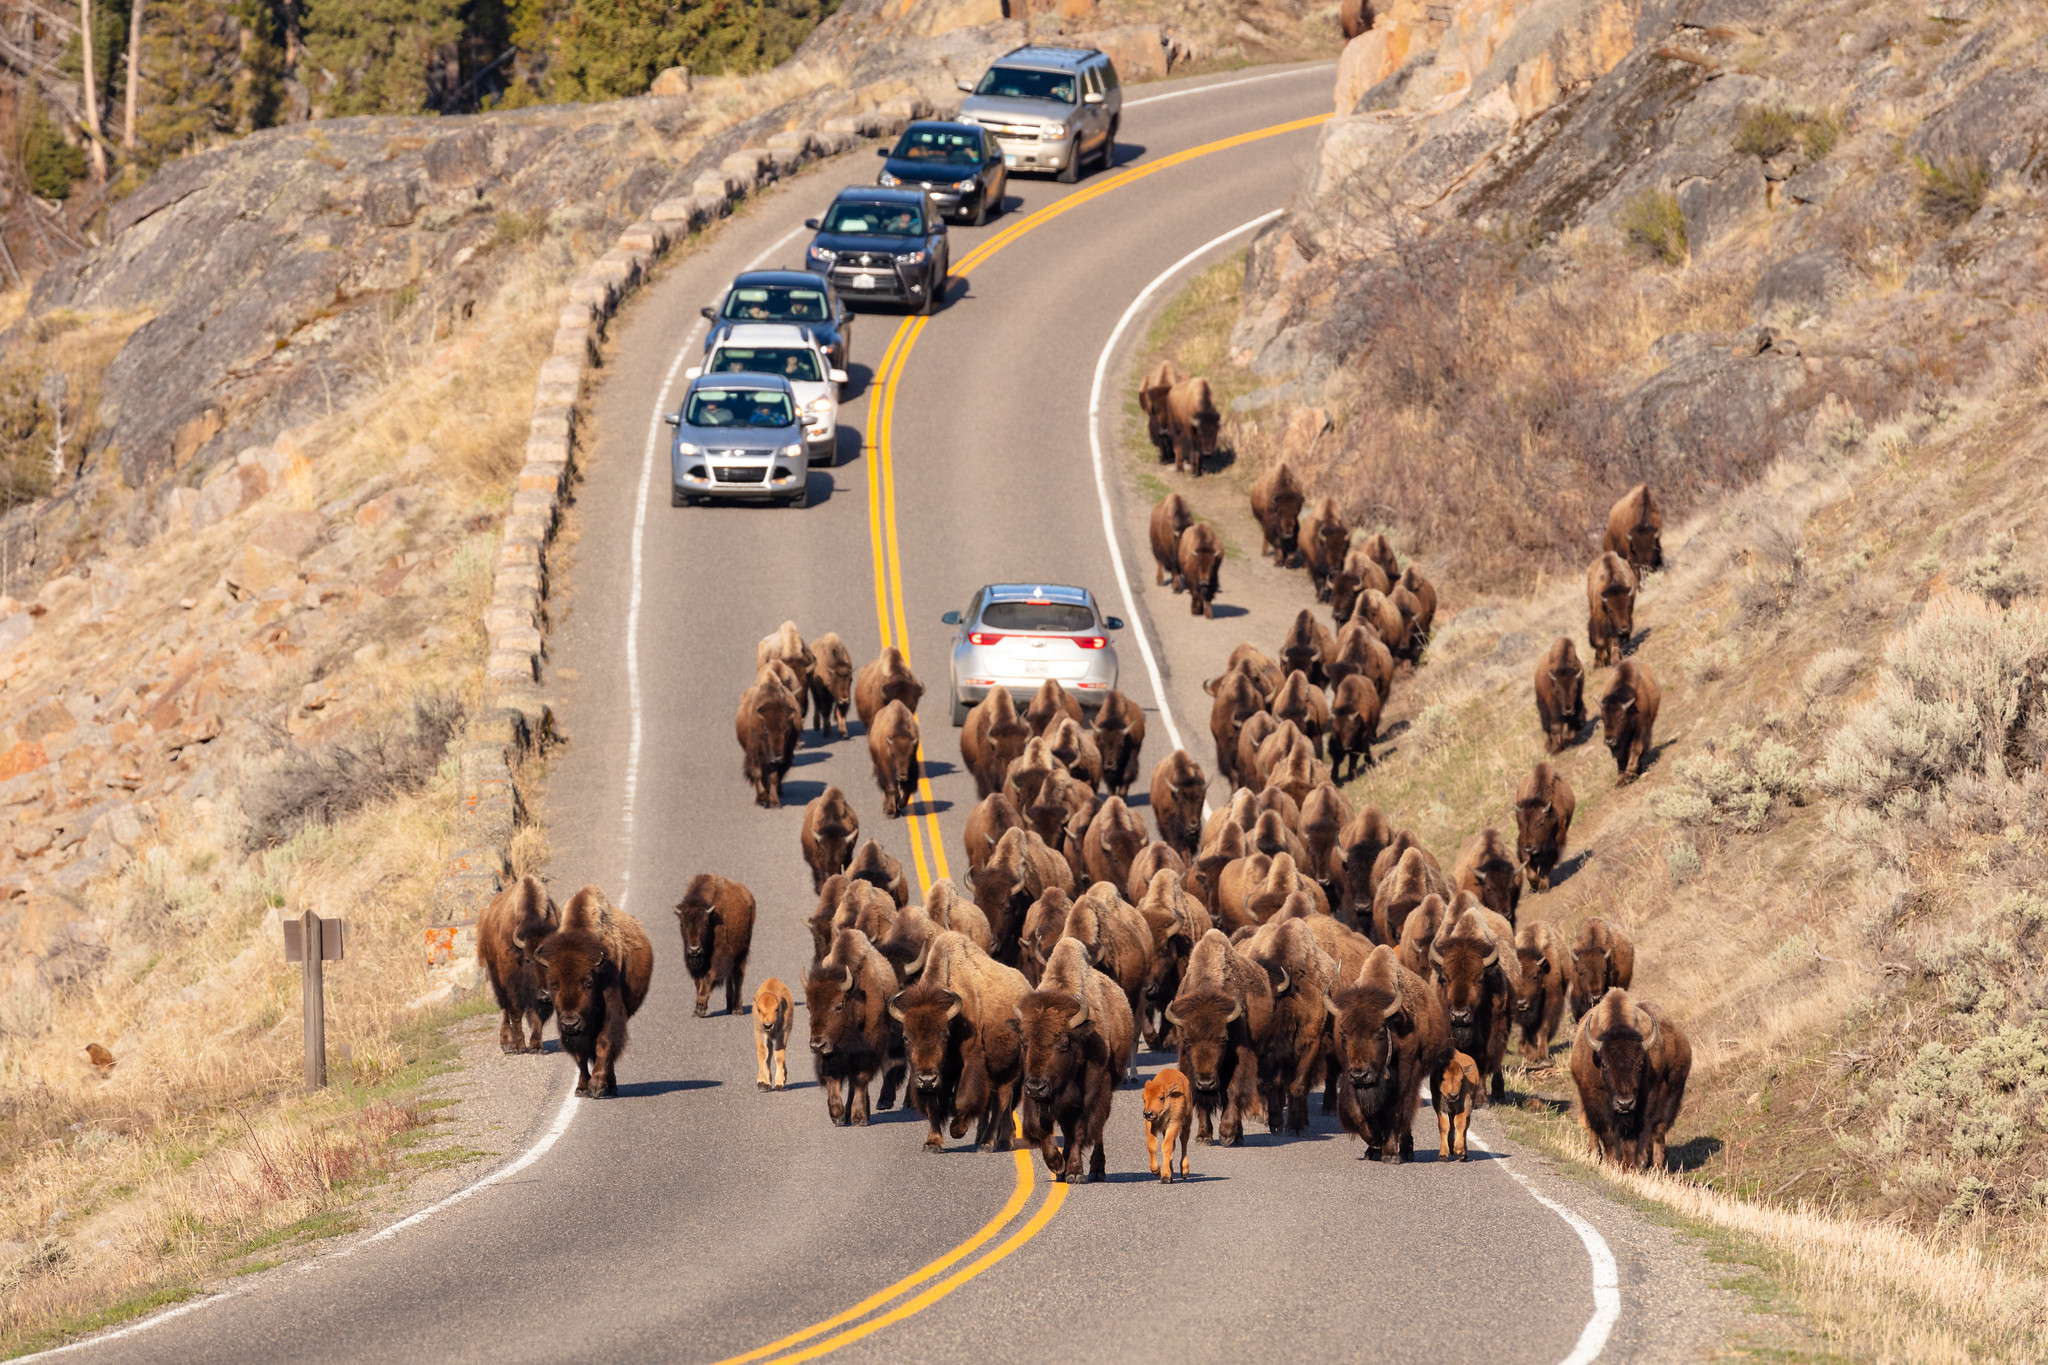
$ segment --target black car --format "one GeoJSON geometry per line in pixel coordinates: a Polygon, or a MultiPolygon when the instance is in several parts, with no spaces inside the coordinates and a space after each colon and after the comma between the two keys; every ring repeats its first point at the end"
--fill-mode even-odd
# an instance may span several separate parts
{"type": "Polygon", "coordinates": [[[816,234],[806,253],[806,270],[827,277],[843,299],[900,303],[930,314],[943,299],[949,272],[949,251],[944,219],[921,188],[850,187],[840,192],[822,219],[805,221],[816,234]]]}
{"type": "Polygon", "coordinates": [[[921,186],[944,215],[978,227],[1001,210],[1008,179],[1003,152],[993,133],[974,124],[934,121],[911,122],[894,148],[877,150],[886,161],[877,182],[884,187],[921,186]]]}
{"type": "Polygon", "coordinates": [[[802,327],[827,354],[833,368],[844,369],[849,355],[853,315],[840,302],[830,280],[822,280],[810,271],[786,270],[749,271],[734,278],[721,305],[701,309],[703,316],[712,321],[703,346],[707,357],[734,326],[757,322],[786,323],[802,327]]]}

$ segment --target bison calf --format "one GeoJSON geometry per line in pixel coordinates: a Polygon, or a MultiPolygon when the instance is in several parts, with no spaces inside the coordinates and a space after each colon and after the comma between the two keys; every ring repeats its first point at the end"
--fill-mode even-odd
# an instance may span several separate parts
{"type": "Polygon", "coordinates": [[[547,996],[555,1008],[562,1049],[576,1059],[579,1071],[578,1096],[615,1097],[618,1091],[615,1067],[628,1042],[628,1020],[646,998],[653,970],[653,948],[637,918],[611,907],[599,888],[587,885],[570,898],[557,929],[534,949],[547,974],[547,996]]]}
{"type": "Polygon", "coordinates": [[[1633,1001],[1625,990],[1613,990],[1581,1022],[1573,1043],[1570,1063],[1593,1156],[1629,1169],[1664,1168],[1666,1157],[1666,1137],[1681,1108],[1692,1059],[1690,1044],[1682,1029],[1653,1004],[1633,1001]]]}
{"type": "Polygon", "coordinates": [[[1189,1178],[1187,1151],[1192,1115],[1191,1087],[1184,1074],[1174,1067],[1163,1069],[1144,1085],[1143,1104],[1149,1168],[1164,1183],[1172,1183],[1174,1152],[1178,1148],[1181,1179],[1189,1178]]]}
{"type": "Polygon", "coordinates": [[[1478,1104],[1482,1094],[1481,1077],[1477,1063],[1466,1053],[1455,1051],[1433,1083],[1432,1106],[1437,1115],[1440,1137],[1439,1160],[1468,1160],[1467,1134],[1471,1112],[1478,1104]]]}
{"type": "Polygon", "coordinates": [[[762,1090],[783,1090],[787,1084],[787,1044],[794,1011],[793,997],[788,987],[777,978],[771,977],[758,988],[753,1003],[753,1019],[757,1053],[757,1087],[762,1090]]]}
{"type": "Polygon", "coordinates": [[[727,1014],[738,1012],[757,905],[749,889],[737,881],[708,873],[695,876],[675,909],[683,943],[686,966],[696,986],[695,1017],[705,1017],[713,988],[724,985],[727,1014]]]}

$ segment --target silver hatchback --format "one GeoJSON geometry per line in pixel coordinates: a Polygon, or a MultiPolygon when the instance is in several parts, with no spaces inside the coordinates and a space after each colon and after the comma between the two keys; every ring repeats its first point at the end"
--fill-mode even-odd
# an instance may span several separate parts
{"type": "Polygon", "coordinates": [[[1119,663],[1108,633],[1123,628],[1123,620],[1100,613],[1096,601],[1085,588],[1041,584],[995,584],[977,591],[966,611],[947,611],[941,620],[957,629],[951,664],[953,726],[962,726],[971,707],[999,686],[1007,689],[1021,706],[1050,678],[1060,682],[1093,718],[1108,691],[1118,686],[1119,663]]]}

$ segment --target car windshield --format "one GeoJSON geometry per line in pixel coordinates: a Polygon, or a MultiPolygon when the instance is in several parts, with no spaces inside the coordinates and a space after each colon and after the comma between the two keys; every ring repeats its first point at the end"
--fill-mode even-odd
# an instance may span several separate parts
{"type": "Polygon", "coordinates": [[[1076,80],[1073,74],[1057,72],[995,66],[987,70],[975,90],[976,95],[1043,100],[1071,105],[1076,102],[1076,80]]]}
{"type": "Polygon", "coordinates": [[[723,346],[716,351],[707,373],[747,373],[780,375],[794,382],[820,382],[825,378],[816,352],[808,347],[749,347],[723,346]]]}
{"type": "Polygon", "coordinates": [[[722,316],[727,319],[754,321],[822,322],[828,317],[824,292],[816,288],[774,285],[740,287],[732,290],[726,299],[722,316]]]}
{"type": "Polygon", "coordinates": [[[939,128],[913,128],[907,131],[891,155],[893,159],[963,166],[978,166],[983,161],[979,133],[939,128]]]}
{"type": "Polygon", "coordinates": [[[688,402],[685,417],[687,424],[696,427],[740,427],[773,428],[789,426],[794,422],[789,395],[771,390],[703,388],[693,393],[688,402]]]}
{"type": "Polygon", "coordinates": [[[1002,601],[989,604],[982,613],[981,625],[995,631],[1083,632],[1094,629],[1096,624],[1093,611],[1087,606],[1039,601],[1002,601]]]}
{"type": "Polygon", "coordinates": [[[853,236],[867,235],[899,237],[919,236],[923,231],[922,214],[918,208],[910,205],[869,202],[846,202],[833,204],[823,222],[823,229],[830,233],[853,236]]]}

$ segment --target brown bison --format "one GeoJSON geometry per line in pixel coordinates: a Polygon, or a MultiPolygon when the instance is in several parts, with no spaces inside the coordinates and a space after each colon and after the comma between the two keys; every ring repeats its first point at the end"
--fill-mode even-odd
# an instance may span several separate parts
{"type": "Polygon", "coordinates": [[[1155,586],[1169,586],[1176,594],[1186,589],[1180,557],[1180,547],[1183,533],[1194,524],[1194,517],[1180,493],[1170,493],[1152,508],[1149,521],[1149,537],[1155,560],[1155,586]]]}
{"type": "Polygon", "coordinates": [[[1179,879],[1190,870],[1187,861],[1179,852],[1163,841],[1153,840],[1147,844],[1133,860],[1124,888],[1125,895],[1135,904],[1142,900],[1153,879],[1160,871],[1172,871],[1179,879]]]}
{"type": "Polygon", "coordinates": [[[1213,619],[1215,599],[1220,591],[1220,566],[1223,556],[1222,542],[1214,528],[1205,522],[1197,522],[1182,532],[1177,553],[1182,581],[1189,593],[1191,614],[1213,619]]]}
{"type": "Polygon", "coordinates": [[[1430,960],[1430,949],[1450,912],[1443,897],[1433,893],[1417,904],[1405,920],[1396,950],[1402,965],[1427,980],[1434,980],[1435,969],[1430,960]]]}
{"type": "MultiPolygon", "coordinates": [[[[1398,860],[1376,884],[1371,914],[1375,939],[1381,944],[1394,945],[1401,941],[1403,921],[1427,895],[1435,894],[1449,901],[1453,890],[1429,855],[1418,847],[1411,847],[1400,853],[1398,860]]],[[[1391,848],[1381,854],[1383,861],[1391,848]]]]}
{"type": "Polygon", "coordinates": [[[961,933],[984,952],[991,951],[993,944],[992,930],[985,915],[970,899],[966,898],[951,879],[943,877],[933,880],[927,893],[923,908],[927,916],[938,929],[961,933]]]}
{"type": "Polygon", "coordinates": [[[1324,757],[1324,736],[1331,723],[1330,702],[1322,687],[1312,682],[1306,673],[1296,670],[1291,673],[1274,701],[1271,713],[1281,723],[1291,722],[1309,740],[1318,761],[1324,757]]]}
{"type": "Polygon", "coordinates": [[[1374,22],[1374,7],[1369,0],[1342,0],[1339,13],[1340,30],[1346,42],[1371,29],[1374,22]]]}
{"type": "Polygon", "coordinates": [[[853,928],[838,931],[828,953],[805,973],[804,987],[816,1076],[825,1093],[829,1117],[836,1126],[866,1126],[869,1119],[870,1087],[877,1073],[883,1075],[878,1109],[892,1109],[906,1069],[900,1032],[888,1013],[887,1002],[897,992],[894,969],[866,935],[853,928]]]}
{"type": "Polygon", "coordinates": [[[902,816],[916,795],[920,768],[918,760],[919,730],[915,717],[900,700],[892,700],[877,715],[868,730],[867,741],[876,784],[884,796],[884,814],[892,818],[902,816]]]}
{"type": "Polygon", "coordinates": [[[1005,776],[1003,791],[1021,813],[1027,816],[1032,805],[1036,803],[1042,785],[1060,766],[1052,756],[1050,743],[1044,737],[1034,736],[1011,764],[1005,776]]]}
{"type": "Polygon", "coordinates": [[[1250,496],[1252,513],[1263,533],[1262,555],[1270,555],[1278,565],[1285,567],[1292,564],[1298,549],[1300,515],[1305,499],[1299,482],[1288,463],[1282,460],[1264,473],[1255,483],[1250,496]]]}
{"type": "Polygon", "coordinates": [[[1406,642],[1403,657],[1419,663],[1428,636],[1421,626],[1422,602],[1408,589],[1405,579],[1396,582],[1392,592],[1384,596],[1400,615],[1402,633],[1406,642]]]}
{"type": "Polygon", "coordinates": [[[1072,776],[1085,785],[1092,794],[1100,785],[1103,765],[1100,750],[1091,732],[1081,723],[1070,717],[1063,717],[1046,731],[1045,737],[1051,757],[1072,776]]]}
{"type": "Polygon", "coordinates": [[[757,1088],[764,1090],[783,1090],[787,1084],[787,1043],[793,1022],[794,1000],[787,986],[780,979],[771,977],[758,988],[753,1003],[753,1020],[757,1051],[757,1088]]]}
{"type": "Polygon", "coordinates": [[[851,860],[853,847],[859,831],[858,817],[842,791],[837,786],[828,786],[823,794],[808,803],[800,833],[800,844],[805,862],[811,870],[815,893],[833,873],[845,871],[851,860]]]}
{"type": "Polygon", "coordinates": [[[960,745],[963,764],[975,779],[979,796],[984,798],[1002,789],[1009,767],[1021,754],[1032,735],[1006,687],[995,687],[970,710],[961,731],[960,745]]]}
{"type": "Polygon", "coordinates": [[[1257,1044],[1268,1028],[1273,1006],[1271,984],[1265,970],[1231,944],[1223,932],[1213,927],[1197,941],[1189,957],[1179,990],[1164,1014],[1179,1036],[1178,1066],[1192,1081],[1201,1141],[1241,1145],[1243,1116],[1254,1109],[1258,1093],[1257,1044]]]}
{"type": "Polygon", "coordinates": [[[1264,713],[1265,700],[1247,673],[1233,670],[1203,685],[1213,699],[1210,726],[1220,772],[1226,781],[1235,785],[1241,781],[1237,760],[1238,741],[1243,725],[1254,716],[1264,713]]]}
{"type": "Polygon", "coordinates": [[[1213,459],[1217,452],[1220,415],[1215,406],[1212,388],[1207,378],[1196,376],[1174,384],[1166,399],[1169,432],[1177,470],[1198,478],[1202,474],[1205,461],[1213,459]]]}
{"type": "Polygon", "coordinates": [[[706,873],[695,876],[675,909],[683,944],[685,963],[696,989],[694,1017],[706,1017],[713,988],[723,984],[727,1015],[738,1014],[757,907],[751,891],[741,883],[715,874],[706,873]]]}
{"type": "Polygon", "coordinates": [[[1625,990],[1615,989],[1579,1023],[1570,1054],[1570,1070],[1580,1096],[1582,1120],[1587,1130],[1593,1157],[1630,1169],[1663,1169],[1666,1163],[1666,1138],[1681,1109],[1692,1060],[1691,1046],[1682,1029],[1655,1004],[1634,1001],[1625,990]]]}
{"type": "Polygon", "coordinates": [[[822,962],[839,930],[857,928],[878,945],[888,939],[898,909],[887,893],[867,881],[836,874],[821,889],[817,905],[807,923],[812,936],[815,960],[822,962]]]}
{"type": "Polygon", "coordinates": [[[810,688],[810,680],[817,662],[814,653],[804,642],[794,622],[785,620],[776,632],[758,641],[756,657],[757,672],[773,660],[789,668],[794,686],[790,689],[797,703],[799,725],[804,719],[810,688]]]}
{"type": "Polygon", "coordinates": [[[925,688],[911,671],[901,651],[894,646],[886,646],[875,660],[861,667],[854,681],[854,706],[863,726],[872,727],[878,715],[892,702],[901,702],[914,717],[925,688]]]}
{"type": "Polygon", "coordinates": [[[743,774],[754,787],[756,805],[771,809],[780,808],[783,779],[793,763],[800,733],[797,704],[780,682],[765,676],[744,692],[736,717],[736,735],[743,752],[743,774]]]}
{"type": "Polygon", "coordinates": [[[1377,740],[1383,702],[1380,693],[1364,675],[1352,674],[1337,684],[1332,708],[1329,759],[1333,776],[1337,782],[1348,782],[1355,777],[1360,766],[1375,766],[1372,746],[1377,740]]]}
{"type": "Polygon", "coordinates": [[[1604,918],[1592,917],[1582,925],[1573,948],[1569,1002],[1574,1019],[1582,1019],[1613,989],[1627,990],[1632,983],[1633,963],[1633,941],[1604,918]]]}
{"type": "MultiPolygon", "coordinates": [[[[1262,711],[1248,718],[1238,733],[1236,759],[1238,781],[1246,788],[1263,787],[1265,779],[1259,756],[1264,745],[1280,728],[1278,720],[1268,711],[1262,711]]],[[[1284,752],[1284,745],[1276,750],[1276,756],[1284,752]]]]}
{"type": "Polygon", "coordinates": [[[1327,682],[1326,662],[1336,656],[1335,636],[1315,615],[1311,608],[1302,608],[1297,614],[1279,650],[1279,665],[1282,670],[1304,672],[1312,683],[1320,687],[1327,682]]]}
{"type": "Polygon", "coordinates": [[[1082,862],[1090,882],[1107,882],[1119,888],[1127,886],[1133,863],[1149,842],[1143,820],[1131,810],[1120,797],[1110,796],[1096,811],[1082,840],[1082,862]]]}
{"type": "Polygon", "coordinates": [[[1263,705],[1269,705],[1284,680],[1284,672],[1278,663],[1251,644],[1242,642],[1233,648],[1226,662],[1226,671],[1240,671],[1250,679],[1257,690],[1263,705]]]}
{"type": "Polygon", "coordinates": [[[1340,833],[1336,853],[1340,866],[1342,887],[1335,913],[1351,927],[1359,928],[1361,909],[1368,924],[1376,880],[1372,872],[1378,857],[1393,837],[1388,821],[1376,806],[1366,803],[1340,833]]]}
{"type": "Polygon", "coordinates": [[[1245,912],[1261,925],[1277,917],[1295,895],[1305,898],[1313,914],[1329,914],[1328,902],[1319,884],[1302,873],[1299,862],[1287,852],[1283,851],[1271,855],[1263,879],[1255,886],[1247,887],[1244,902],[1245,912]]]}
{"type": "Polygon", "coordinates": [[[1351,531],[1342,522],[1332,498],[1324,497],[1317,501],[1304,524],[1306,565],[1310,573],[1317,602],[1330,601],[1332,579],[1343,567],[1350,549],[1351,531]]]}
{"type": "Polygon", "coordinates": [[[1088,826],[1097,809],[1097,802],[1091,787],[1057,767],[1041,786],[1038,799],[1023,812],[1030,827],[1065,858],[1070,868],[1079,869],[1083,862],[1081,846],[1088,826]]]}
{"type": "Polygon", "coordinates": [[[1482,1080],[1477,1063],[1463,1052],[1454,1051],[1432,1086],[1432,1106],[1437,1115],[1440,1135],[1439,1160],[1468,1160],[1468,1128],[1471,1114],[1481,1100],[1482,1080]]]}
{"type": "Polygon", "coordinates": [[[1334,1063],[1338,1069],[1337,1111],[1342,1128],[1365,1141],[1367,1159],[1404,1162],[1413,1156],[1413,1126],[1423,1080],[1440,1074],[1453,1049],[1444,1007],[1430,984],[1401,965],[1391,947],[1377,946],[1354,981],[1335,993],[1326,1006],[1333,1019],[1334,1063]]]}
{"type": "Polygon", "coordinates": [[[1164,1013],[1178,992],[1192,948],[1212,927],[1211,916],[1199,900],[1187,891],[1181,877],[1168,869],[1155,873],[1137,901],[1137,911],[1146,924],[1152,945],[1139,1016],[1149,1047],[1165,1047],[1172,1029],[1164,1013]]]}
{"type": "Polygon", "coordinates": [[[1521,1050],[1526,1066],[1541,1066],[1549,1055],[1550,1046],[1562,1018],[1572,966],[1572,953],[1563,935],[1549,923],[1535,922],[1519,927],[1515,940],[1521,975],[1515,991],[1514,1019],[1521,1031],[1521,1050]]]}
{"type": "Polygon", "coordinates": [[[1602,549],[1620,556],[1637,574],[1662,568],[1661,517],[1647,485],[1639,483],[1612,506],[1602,549]]]}
{"type": "Polygon", "coordinates": [[[1520,977],[1520,961],[1516,954],[1513,930],[1503,917],[1474,904],[1446,919],[1431,946],[1430,959],[1437,975],[1455,1046],[1474,1058],[1490,1079],[1490,1093],[1496,1101],[1506,1095],[1502,1070],[1520,977]]]}
{"type": "Polygon", "coordinates": [[[559,911],[536,877],[522,876],[491,899],[477,921],[477,957],[501,1011],[500,1046],[503,1053],[540,1053],[543,1049],[542,1031],[552,1009],[547,996],[545,968],[534,956],[534,949],[560,925],[559,911]]]}
{"type": "MultiPolygon", "coordinates": [[[[1440,873],[1442,868],[1438,859],[1422,847],[1419,840],[1411,829],[1403,829],[1394,833],[1375,860],[1371,876],[1372,884],[1376,891],[1378,886],[1395,867],[1410,848],[1419,850],[1425,862],[1440,873]]],[[[1449,893],[1447,881],[1443,893],[1447,898],[1449,893]]]]}
{"type": "Polygon", "coordinates": [[[1086,725],[1086,716],[1080,704],[1057,679],[1047,678],[1040,686],[1023,713],[1033,737],[1045,736],[1050,727],[1063,717],[1072,719],[1076,724],[1086,725]]]}
{"type": "Polygon", "coordinates": [[[1544,732],[1548,753],[1555,754],[1576,740],[1586,721],[1583,690],[1584,672],[1573,643],[1568,637],[1559,636],[1537,663],[1534,689],[1540,724],[1544,732]]]}
{"type": "Polygon", "coordinates": [[[1371,589],[1384,595],[1392,590],[1392,580],[1376,560],[1361,547],[1354,546],[1348,553],[1342,567],[1332,576],[1330,602],[1333,618],[1340,627],[1352,620],[1363,590],[1371,589]]]}
{"type": "Polygon", "coordinates": [[[1367,588],[1361,592],[1354,620],[1363,622],[1375,632],[1393,657],[1405,658],[1410,656],[1410,623],[1389,595],[1367,588]]]}
{"type": "Polygon", "coordinates": [[[637,918],[611,907],[599,888],[587,885],[572,896],[563,910],[559,926],[536,946],[533,953],[546,970],[545,998],[554,1008],[562,1049],[576,1060],[580,1077],[575,1094],[587,1097],[615,1097],[618,1092],[616,1065],[628,1042],[628,1021],[644,1001],[652,979],[653,948],[637,918]]]}
{"type": "Polygon", "coordinates": [[[1300,810],[1300,832],[1308,853],[1303,865],[1309,875],[1323,887],[1327,897],[1333,904],[1340,897],[1341,885],[1335,854],[1339,839],[1352,818],[1349,804],[1336,784],[1327,781],[1320,784],[1309,793],[1300,810]]]}
{"type": "Polygon", "coordinates": [[[1195,858],[1192,872],[1185,881],[1190,891],[1201,899],[1213,917],[1220,913],[1220,892],[1222,876],[1229,866],[1245,856],[1245,834],[1243,828],[1235,824],[1225,824],[1207,841],[1195,858]]]}
{"type": "Polygon", "coordinates": [[[1048,887],[1026,910],[1018,935],[1017,965],[1034,988],[1042,975],[1046,963],[1064,928],[1066,918],[1074,903],[1073,897],[1059,886],[1048,887]]]}
{"type": "Polygon", "coordinates": [[[1619,556],[1608,551],[1590,565],[1586,575],[1586,595],[1588,606],[1588,637],[1595,666],[1614,664],[1628,648],[1633,629],[1633,613],[1637,586],[1634,573],[1619,556]]]}
{"type": "Polygon", "coordinates": [[[1402,576],[1402,569],[1390,542],[1384,533],[1375,533],[1364,542],[1360,548],[1380,569],[1391,585],[1402,576]]]}
{"type": "Polygon", "coordinates": [[[825,738],[828,726],[836,725],[840,739],[848,736],[846,716],[852,699],[854,672],[851,655],[836,633],[828,632],[809,644],[815,661],[810,678],[811,697],[820,740],[825,738]]]}
{"type": "Polygon", "coordinates": [[[1277,789],[1284,791],[1296,807],[1318,783],[1328,778],[1328,771],[1317,760],[1309,741],[1292,722],[1288,720],[1260,747],[1258,766],[1262,782],[1262,798],[1266,790],[1277,789]]]}
{"type": "Polygon", "coordinates": [[[1144,709],[1118,689],[1111,689],[1105,695],[1095,717],[1094,741],[1100,756],[1101,773],[1100,784],[1105,791],[1127,798],[1138,775],[1145,734],[1144,709]]]}
{"type": "Polygon", "coordinates": [[[1089,963],[1116,981],[1126,996],[1135,1020],[1143,1009],[1143,992],[1150,965],[1152,941],[1149,926],[1135,907],[1123,900],[1117,885],[1099,880],[1073,902],[1060,929],[1060,937],[1079,941],[1087,951],[1089,963]]]}
{"type": "Polygon", "coordinates": [[[1000,789],[982,799],[970,812],[965,828],[964,839],[969,867],[969,885],[987,862],[1001,837],[1011,829],[1025,828],[1026,823],[1016,803],[1000,789]]]}
{"type": "Polygon", "coordinates": [[[1433,624],[1438,602],[1436,590],[1431,582],[1411,562],[1403,572],[1397,586],[1408,594],[1413,605],[1412,610],[1404,607],[1404,614],[1412,614],[1412,629],[1417,641],[1417,647],[1426,642],[1433,632],[1433,624]]]}
{"type": "Polygon", "coordinates": [[[970,1122],[976,1124],[975,1146],[1009,1150],[1021,1059],[1018,1035],[1008,1027],[1030,986],[1019,972],[995,961],[960,934],[941,931],[927,945],[916,981],[888,1001],[888,1012],[901,1026],[912,1091],[930,1126],[924,1149],[935,1152],[943,1150],[943,1130],[950,1124],[952,1137],[963,1137],[970,1122]]]}
{"type": "Polygon", "coordinates": [[[1575,795],[1568,781],[1547,761],[1539,762],[1518,789],[1516,803],[1517,837],[1516,856],[1523,866],[1525,878],[1531,891],[1542,892],[1550,890],[1550,879],[1566,845],[1575,808],[1575,795]]]}
{"type": "Polygon", "coordinates": [[[1333,690],[1347,677],[1360,674],[1375,688],[1382,703],[1390,695],[1395,667],[1394,658],[1376,632],[1366,622],[1355,620],[1341,628],[1336,637],[1334,655],[1325,661],[1324,670],[1333,690]]]}
{"type": "Polygon", "coordinates": [[[886,853],[877,840],[871,838],[863,843],[849,865],[848,874],[852,879],[865,882],[885,892],[898,908],[908,904],[908,881],[899,860],[886,853]]]}
{"type": "Polygon", "coordinates": [[[1648,664],[1632,659],[1620,663],[1601,701],[1602,722],[1605,741],[1617,765],[1617,785],[1625,784],[1640,776],[1645,758],[1652,749],[1654,728],[1662,692],[1648,664]]]}
{"type": "Polygon", "coordinates": [[[1174,460],[1174,447],[1169,422],[1168,397],[1173,387],[1187,379],[1185,372],[1171,360],[1164,360],[1141,379],[1138,394],[1139,405],[1148,422],[1148,435],[1162,464],[1174,460]]]}
{"type": "Polygon", "coordinates": [[[1274,919],[1247,939],[1242,950],[1267,973],[1275,1000],[1266,1031],[1259,1041],[1259,1077],[1270,1131],[1300,1135],[1308,1129],[1308,1091],[1323,1078],[1323,1043],[1330,1000],[1339,986],[1337,961],[1322,949],[1305,918],[1274,919]]]}
{"type": "Polygon", "coordinates": [[[1161,839],[1185,856],[1192,859],[1198,848],[1201,818],[1208,782],[1201,768],[1185,750],[1177,749],[1154,767],[1150,793],[1151,810],[1161,839]]]}
{"type": "Polygon", "coordinates": [[[1106,1167],[1103,1139],[1116,1088],[1131,1068],[1135,1045],[1134,1023],[1126,997],[1111,979],[1090,966],[1081,943],[1064,938],[1054,950],[1038,987],[1020,1000],[1009,1022],[1022,1043],[1023,1097],[1018,1116],[1024,1139],[1038,1147],[1056,1180],[1067,1183],[1082,1179],[1085,1157],[1087,1181],[1104,1180],[1106,1167]]]}
{"type": "Polygon", "coordinates": [[[1505,842],[1497,829],[1489,827],[1474,836],[1462,849],[1451,880],[1454,889],[1472,891],[1487,908],[1502,916],[1513,927],[1522,887],[1522,868],[1519,858],[1510,855],[1505,842]]]}
{"type": "Polygon", "coordinates": [[[1075,884],[1068,862],[1031,829],[1019,827],[1005,832],[973,881],[974,902],[988,920],[994,944],[993,955],[1012,966],[1018,964],[1018,938],[1027,910],[1049,889],[1056,888],[1071,896],[1075,884]]]}

